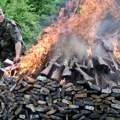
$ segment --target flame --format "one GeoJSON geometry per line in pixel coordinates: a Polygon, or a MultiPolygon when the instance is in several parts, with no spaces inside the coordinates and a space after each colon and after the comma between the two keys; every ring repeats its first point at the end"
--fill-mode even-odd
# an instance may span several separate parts
{"type": "MultiPolygon", "coordinates": [[[[119,20],[120,16],[120,9],[116,2],[116,0],[76,0],[70,0],[68,5],[60,10],[60,15],[59,13],[58,19],[55,23],[48,27],[43,30],[43,34],[44,32],[45,34],[39,36],[39,41],[37,45],[32,47],[31,49],[27,51],[27,55],[23,57],[21,57],[21,62],[16,66],[20,68],[20,71],[21,73],[26,71],[27,69],[28,71],[28,73],[32,73],[38,66],[40,66],[45,57],[51,48],[52,45],[56,43],[59,39],[59,36],[60,34],[75,33],[80,36],[83,40],[86,40],[89,44],[93,44],[93,42],[95,38],[97,29],[98,29],[102,21],[106,16],[106,15],[110,13],[114,18],[119,20]],[[69,17],[68,17],[64,15],[65,11],[70,9],[75,8],[73,12],[69,14],[69,17]]],[[[91,53],[92,52],[88,53],[91,54],[91,53]]]]}
{"type": "Polygon", "coordinates": [[[92,48],[90,46],[87,50],[87,52],[88,56],[92,56],[92,48]]]}
{"type": "Polygon", "coordinates": [[[93,41],[94,37],[96,36],[96,32],[102,21],[106,16],[109,12],[110,13],[116,18],[119,18],[118,13],[118,11],[116,11],[120,8],[116,7],[117,6],[115,0],[92,0],[88,1],[90,0],[85,0],[84,4],[81,7],[80,17],[79,21],[81,25],[79,28],[80,35],[81,35],[90,42],[93,41]]]}
{"type": "Polygon", "coordinates": [[[118,48],[118,42],[117,42],[114,40],[112,40],[112,43],[114,47],[114,51],[113,52],[117,59],[118,58],[120,61],[120,50],[118,48]]]}
{"type": "Polygon", "coordinates": [[[21,62],[15,67],[19,67],[20,74],[21,73],[22,73],[26,71],[27,70],[28,70],[28,74],[32,73],[36,68],[40,66],[42,62],[45,58],[46,54],[47,54],[51,47],[56,41],[58,39],[59,29],[56,31],[51,27],[47,27],[49,28],[44,29],[44,33],[45,32],[47,33],[43,36],[39,36],[39,41],[37,45],[32,47],[28,52],[27,50],[27,55],[23,57],[22,56],[20,60],[21,62]]]}

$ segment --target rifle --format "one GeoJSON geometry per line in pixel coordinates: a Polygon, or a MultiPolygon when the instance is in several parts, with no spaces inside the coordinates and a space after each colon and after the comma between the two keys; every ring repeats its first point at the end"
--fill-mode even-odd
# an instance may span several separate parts
{"type": "Polygon", "coordinates": [[[53,80],[60,81],[61,78],[65,69],[65,68],[69,63],[69,57],[65,58],[67,59],[64,59],[63,65],[58,65],[58,66],[53,72],[51,78],[53,80]]]}
{"type": "Polygon", "coordinates": [[[50,73],[53,67],[53,64],[60,58],[61,54],[60,52],[59,54],[54,57],[49,63],[49,65],[39,74],[46,77],[49,77],[50,75],[50,73]]]}
{"type": "Polygon", "coordinates": [[[94,79],[93,78],[85,73],[80,67],[78,64],[78,59],[77,58],[73,58],[75,59],[75,64],[77,68],[76,69],[83,77],[86,81],[90,81],[94,79]]]}

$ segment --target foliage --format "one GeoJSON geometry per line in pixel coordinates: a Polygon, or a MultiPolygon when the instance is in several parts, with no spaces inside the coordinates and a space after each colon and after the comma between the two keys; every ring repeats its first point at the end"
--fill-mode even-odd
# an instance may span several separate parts
{"type": "MultiPolygon", "coordinates": [[[[23,38],[26,43],[27,44],[35,44],[37,39],[36,38],[36,37],[38,34],[40,27],[38,25],[38,15],[31,11],[35,10],[34,9],[31,3],[31,5],[26,4],[28,3],[28,0],[18,0],[20,1],[16,0],[13,0],[9,3],[7,3],[7,0],[3,1],[5,2],[0,1],[0,5],[1,5],[5,13],[5,16],[8,18],[15,20],[20,26],[22,30],[23,38]]],[[[29,46],[31,45],[27,45],[29,46]]]]}
{"type": "Polygon", "coordinates": [[[47,16],[51,16],[51,15],[59,13],[58,12],[58,10],[60,6],[64,1],[65,0],[29,0],[31,4],[32,2],[35,8],[35,12],[40,16],[43,15],[47,16]]]}
{"type": "Polygon", "coordinates": [[[34,8],[35,12],[39,15],[39,22],[42,27],[45,27],[49,25],[55,21],[59,10],[61,6],[65,3],[65,0],[29,0],[31,4],[32,3],[33,4],[35,9],[34,8]]]}
{"type": "MultiPolygon", "coordinates": [[[[5,1],[0,0],[0,5],[3,9],[6,17],[14,20],[19,24],[22,30],[23,38],[27,46],[27,48],[30,48],[32,45],[37,43],[37,38],[38,34],[44,26],[41,23],[40,25],[40,20],[45,18],[46,19],[50,21],[49,16],[57,14],[59,8],[61,3],[63,3],[64,0],[3,0],[5,1]]],[[[47,23],[46,25],[48,25],[47,23]]]]}

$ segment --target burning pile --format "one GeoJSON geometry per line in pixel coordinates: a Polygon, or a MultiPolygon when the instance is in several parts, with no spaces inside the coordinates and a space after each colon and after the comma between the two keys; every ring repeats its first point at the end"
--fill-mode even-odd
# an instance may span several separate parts
{"type": "Polygon", "coordinates": [[[120,61],[119,38],[120,30],[119,26],[120,22],[120,9],[118,0],[104,0],[100,1],[96,0],[70,0],[65,8],[61,9],[58,19],[55,23],[48,27],[43,30],[43,34],[39,36],[39,40],[37,45],[32,48],[28,51],[26,56],[22,57],[20,62],[16,65],[18,77],[12,77],[12,76],[5,78],[0,84],[0,89],[1,93],[0,98],[1,105],[0,106],[0,118],[4,120],[6,119],[11,120],[19,120],[30,119],[37,120],[41,119],[43,120],[47,119],[60,120],[64,119],[68,120],[72,119],[89,120],[98,119],[102,120],[106,119],[107,120],[119,120],[120,116],[120,103],[119,99],[120,95],[120,74],[120,61]],[[41,82],[38,78],[39,74],[41,78],[41,76],[45,76],[47,78],[41,82]],[[59,81],[64,81],[66,84],[60,85],[59,81]]]}
{"type": "MultiPolygon", "coordinates": [[[[86,45],[86,43],[81,41],[79,44],[80,39],[76,36],[74,35],[70,35],[67,37],[62,37],[63,42],[57,43],[57,47],[60,48],[58,51],[59,54],[55,56],[54,54],[54,58],[49,61],[48,65],[46,65],[42,71],[39,71],[39,75],[45,76],[46,78],[60,82],[60,80],[66,80],[71,81],[75,83],[76,80],[79,79],[85,80],[91,86],[95,85],[94,86],[93,88],[96,87],[95,89],[99,90],[109,88],[111,89],[114,86],[118,86],[120,85],[119,76],[119,70],[120,66],[119,61],[115,56],[113,53],[113,46],[111,46],[110,42],[105,43],[107,42],[106,41],[98,39],[99,41],[93,49],[91,48],[88,49],[89,46],[86,45]],[[99,52],[100,48],[101,48],[104,53],[104,55],[102,56],[96,52],[99,52]],[[78,51],[77,46],[78,47],[85,49],[82,51],[78,51]],[[74,48],[74,50],[72,46],[75,46],[76,48],[74,48]],[[74,38],[74,42],[72,42],[73,40],[74,38]],[[67,43],[66,41],[67,38],[67,43]],[[67,48],[65,47],[68,46],[67,48]],[[69,44],[68,42],[69,40],[69,44]]],[[[36,76],[35,72],[31,75],[36,76]]],[[[51,51],[52,53],[54,52],[54,48],[53,46],[53,51],[51,51]]]]}
{"type": "MultiPolygon", "coordinates": [[[[94,50],[90,48],[88,51],[88,46],[84,42],[80,42],[80,45],[78,44],[81,48],[86,48],[86,57],[84,53],[81,57],[75,50],[71,49],[71,44],[74,45],[71,40],[77,41],[79,37],[75,35],[69,35],[68,37],[62,36],[63,43],[61,45],[61,42],[56,44],[59,49],[64,42],[64,47],[56,52],[60,53],[52,58],[46,66],[45,64],[43,71],[40,72],[38,68],[37,70],[41,75],[47,77],[42,82],[39,76],[36,80],[26,75],[26,73],[19,75],[19,77],[14,79],[12,77],[8,78],[4,78],[4,80],[1,86],[1,93],[0,97],[1,105],[1,110],[0,114],[2,119],[14,120],[19,119],[23,120],[26,119],[41,120],[39,119],[58,120],[66,119],[68,120],[73,119],[71,120],[76,120],[80,119],[85,120],[94,120],[98,119],[103,120],[105,119],[108,120],[112,119],[119,120],[120,116],[120,103],[119,96],[120,98],[119,77],[119,66],[120,68],[119,62],[112,52],[112,48],[104,41],[99,41],[94,48],[98,49],[99,47],[106,52],[105,56],[109,55],[109,57],[93,56],[92,54],[94,50]],[[69,47],[66,49],[71,52],[67,55],[65,46],[68,45],[65,39],[69,40],[69,47]],[[61,80],[65,80],[66,84],[61,85],[59,82],[61,80]],[[8,88],[5,90],[3,89],[8,88]]],[[[54,54],[54,49],[56,46],[54,46],[50,53],[54,54]]],[[[36,76],[36,72],[32,72],[32,77],[36,76]]]]}
{"type": "MultiPolygon", "coordinates": [[[[109,40],[110,39],[112,35],[110,34],[116,33],[114,32],[118,31],[118,34],[115,35],[118,36],[119,34],[119,30],[118,26],[119,26],[120,15],[119,3],[118,5],[117,0],[110,0],[112,1],[106,0],[101,1],[95,0],[90,1],[88,0],[80,0],[76,1],[74,0],[70,0],[65,8],[61,10],[57,21],[55,23],[48,27],[43,30],[43,35],[38,37],[39,41],[38,44],[29,50],[26,56],[21,58],[21,60],[20,64],[16,65],[20,68],[20,73],[25,72],[26,70],[30,71],[27,73],[32,73],[37,67],[41,65],[45,58],[45,57],[50,50],[53,44],[54,44],[60,40],[61,34],[69,34],[73,33],[77,34],[77,36],[81,37],[83,41],[87,41],[90,45],[90,46],[94,46],[94,41],[97,35],[98,36],[101,38],[101,37],[105,37],[109,35],[107,34],[111,35],[107,40],[109,40]]],[[[81,49],[78,50],[81,51],[81,49]]]]}

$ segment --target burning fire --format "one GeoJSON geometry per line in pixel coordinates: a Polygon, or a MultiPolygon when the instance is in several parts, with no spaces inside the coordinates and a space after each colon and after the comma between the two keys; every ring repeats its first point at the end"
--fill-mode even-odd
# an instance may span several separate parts
{"type": "Polygon", "coordinates": [[[92,56],[92,48],[90,46],[87,50],[87,52],[88,56],[92,56]]]}
{"type": "Polygon", "coordinates": [[[114,47],[114,51],[113,51],[115,56],[120,60],[120,50],[118,48],[118,43],[114,40],[112,40],[112,43],[114,47]]]}
{"type": "MultiPolygon", "coordinates": [[[[116,0],[86,0],[82,1],[70,0],[69,3],[69,5],[64,8],[61,9],[60,14],[57,21],[52,25],[44,29],[43,31],[45,34],[41,36],[39,36],[39,41],[37,45],[32,47],[31,49],[27,51],[27,55],[23,57],[21,57],[21,60],[19,64],[17,64],[17,67],[20,67],[19,72],[22,73],[28,70],[28,73],[32,73],[38,66],[40,66],[45,57],[51,48],[51,46],[59,40],[59,35],[61,34],[74,33],[81,37],[82,39],[87,41],[88,43],[92,45],[96,35],[97,31],[99,28],[102,21],[106,16],[107,14],[111,14],[116,20],[119,20],[120,18],[120,9],[116,2],[116,0]],[[72,9],[74,8],[73,12],[69,14],[69,17],[65,16],[65,11],[68,10],[70,9],[68,8],[72,9]]],[[[118,56],[118,51],[116,56],[120,58],[120,52],[118,56]]]]}

